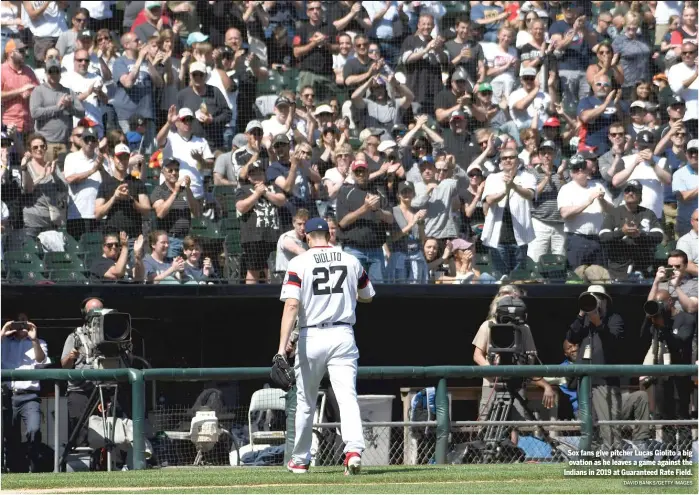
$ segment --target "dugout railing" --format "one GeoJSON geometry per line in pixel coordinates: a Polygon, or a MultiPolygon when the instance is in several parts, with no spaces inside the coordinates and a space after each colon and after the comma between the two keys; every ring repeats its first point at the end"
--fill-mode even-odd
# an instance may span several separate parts
{"type": "MultiPolygon", "coordinates": [[[[500,366],[496,367],[460,366],[435,366],[423,367],[401,366],[383,367],[377,366],[359,367],[358,380],[402,379],[407,380],[435,380],[435,421],[411,422],[380,422],[371,425],[406,428],[434,427],[434,463],[445,464],[449,462],[450,437],[456,428],[481,427],[498,422],[478,421],[451,421],[447,380],[454,379],[492,377],[579,377],[578,393],[579,407],[578,421],[564,422],[568,426],[578,425],[580,429],[579,450],[591,450],[595,426],[600,424],[631,425],[639,421],[593,421],[590,398],[591,376],[617,376],[621,377],[696,376],[698,367],[694,365],[573,365],[569,366],[553,365],[537,365],[533,366],[500,366]]],[[[263,380],[269,378],[269,367],[249,367],[245,368],[190,368],[79,370],[55,369],[23,370],[2,370],[0,374],[1,381],[16,380],[52,380],[56,381],[77,380],[128,382],[131,387],[131,418],[133,422],[133,469],[144,469],[146,465],[145,443],[146,393],[146,381],[162,381],[263,380]]],[[[287,448],[294,434],[294,424],[295,400],[287,400],[287,448]]],[[[561,421],[547,421],[523,422],[503,421],[507,425],[528,427],[561,425],[561,421]]],[[[680,425],[697,427],[697,420],[652,420],[652,425],[680,425]]],[[[54,469],[58,472],[58,461],[62,447],[59,443],[58,428],[54,428],[54,469]]],[[[60,395],[59,384],[55,383],[56,414],[60,410],[58,403],[60,395]]],[[[317,427],[334,428],[336,424],[321,424],[317,427]]],[[[62,421],[61,416],[55,415],[54,422],[62,421]]]]}

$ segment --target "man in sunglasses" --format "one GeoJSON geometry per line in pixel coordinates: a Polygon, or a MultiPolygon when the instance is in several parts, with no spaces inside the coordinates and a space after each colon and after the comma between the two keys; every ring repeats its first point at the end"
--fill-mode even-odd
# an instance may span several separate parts
{"type": "Polygon", "coordinates": [[[47,160],[55,160],[59,154],[67,151],[67,145],[75,119],[76,124],[85,114],[83,103],[77,94],[61,84],[61,69],[57,60],[49,59],[46,64],[46,82],[35,89],[29,99],[30,107],[30,113],[35,122],[35,130],[47,140],[47,160]]]}
{"type": "Polygon", "coordinates": [[[672,143],[672,136],[679,131],[681,127],[684,131],[686,129],[683,120],[687,109],[685,100],[680,95],[673,95],[669,98],[666,109],[669,121],[660,131],[660,139],[654,151],[654,155],[661,155],[667,146],[672,143]]]}
{"type": "Polygon", "coordinates": [[[697,61],[697,54],[698,48],[696,42],[688,40],[682,44],[681,53],[681,63],[676,64],[669,69],[667,74],[670,87],[675,94],[683,98],[687,103],[686,107],[687,109],[683,119],[693,140],[697,138],[697,127],[699,115],[698,107],[699,103],[698,97],[699,85],[697,61]]]}
{"type": "Polygon", "coordinates": [[[520,71],[521,87],[510,94],[508,103],[512,117],[519,130],[531,127],[534,116],[538,115],[538,129],[541,130],[549,115],[556,115],[555,105],[558,98],[555,86],[555,72],[551,71],[548,77],[548,92],[541,91],[537,68],[521,66],[520,71]]]}
{"type": "Polygon", "coordinates": [[[2,111],[1,116],[2,124],[16,127],[15,141],[17,148],[17,153],[21,156],[24,151],[22,144],[24,140],[23,134],[32,132],[34,128],[34,123],[30,113],[30,106],[29,101],[32,91],[40,84],[32,69],[25,65],[26,46],[20,39],[11,39],[5,46],[5,61],[0,68],[1,94],[2,111]]]}
{"type": "Polygon", "coordinates": [[[349,91],[353,92],[357,87],[373,76],[372,68],[375,62],[368,57],[368,52],[369,40],[364,34],[358,34],[354,39],[354,56],[349,59],[343,68],[343,73],[345,88],[349,91]]]}
{"type": "MultiPolygon", "coordinates": [[[[74,71],[64,73],[61,79],[61,83],[76,94],[85,109],[85,116],[94,123],[100,137],[104,136],[103,120],[104,108],[108,101],[107,90],[102,78],[98,75],[88,70],[90,60],[89,51],[82,49],[75,51],[74,66],[74,71]]],[[[77,117],[72,118],[75,126],[80,119],[77,117]]]]}
{"type": "Polygon", "coordinates": [[[629,112],[628,103],[621,101],[621,90],[613,91],[609,77],[605,74],[600,72],[595,77],[593,83],[594,96],[589,96],[580,100],[577,108],[577,112],[582,123],[579,136],[580,138],[579,149],[590,148],[595,148],[598,155],[606,153],[609,149],[608,137],[609,126],[620,119],[624,123],[629,112]]]}
{"type": "Polygon", "coordinates": [[[697,177],[698,165],[699,142],[696,138],[688,142],[686,153],[686,165],[680,168],[673,174],[672,181],[672,191],[675,195],[677,200],[677,211],[676,234],[681,237],[687,233],[692,229],[696,230],[696,223],[692,223],[691,218],[696,216],[697,198],[699,190],[699,181],[697,177]]]}
{"type": "Polygon", "coordinates": [[[675,301],[674,306],[677,311],[684,311],[688,313],[697,313],[697,306],[699,291],[697,277],[690,274],[687,271],[689,260],[686,252],[676,249],[669,253],[667,264],[669,266],[659,266],[647,299],[648,301],[657,300],[658,293],[664,290],[670,293],[671,297],[675,301]]]}
{"type": "Polygon", "coordinates": [[[133,251],[134,264],[129,267],[129,247],[128,236],[124,231],[118,235],[111,233],[104,235],[103,240],[103,253],[101,257],[94,260],[90,267],[91,276],[97,281],[112,281],[123,280],[126,276],[128,280],[137,281],[144,281],[145,270],[143,262],[144,256],[144,238],[142,234],[139,235],[134,244],[133,251]]]}

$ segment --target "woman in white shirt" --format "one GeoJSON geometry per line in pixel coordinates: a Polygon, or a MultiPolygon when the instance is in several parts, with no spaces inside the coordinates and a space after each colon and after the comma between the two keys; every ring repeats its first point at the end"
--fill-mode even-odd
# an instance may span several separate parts
{"type": "Polygon", "coordinates": [[[350,164],[353,158],[351,145],[345,143],[337,148],[333,157],[333,161],[336,167],[331,168],[326,171],[322,181],[323,185],[327,188],[328,196],[328,211],[332,210],[333,215],[336,210],[336,206],[337,196],[342,186],[347,180],[350,169],[350,164]]]}
{"type": "Polygon", "coordinates": [[[0,53],[4,54],[6,44],[9,39],[19,37],[19,28],[23,28],[23,23],[20,16],[20,10],[18,4],[21,2],[15,1],[2,1],[0,4],[0,35],[2,42],[1,50],[0,53]]]}
{"type": "Polygon", "coordinates": [[[503,98],[507,99],[512,91],[516,80],[515,76],[519,71],[519,63],[518,54],[516,48],[511,46],[515,38],[515,33],[512,28],[505,26],[498,31],[498,43],[481,43],[486,61],[486,76],[491,79],[491,85],[493,89],[493,102],[497,105],[503,98]]]}

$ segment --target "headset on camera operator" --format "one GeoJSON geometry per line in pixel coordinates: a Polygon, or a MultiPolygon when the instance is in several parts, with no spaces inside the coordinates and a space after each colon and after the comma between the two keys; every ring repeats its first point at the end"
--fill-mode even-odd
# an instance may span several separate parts
{"type": "MultiPolygon", "coordinates": [[[[40,425],[41,419],[39,391],[39,381],[2,381],[3,439],[6,445],[3,451],[13,457],[7,459],[6,467],[15,472],[27,470],[27,465],[20,465],[24,459],[19,459],[28,453],[29,472],[37,472],[41,439],[40,425]],[[21,440],[21,431],[20,418],[25,427],[28,451],[24,450],[21,440]]],[[[20,314],[16,321],[7,321],[0,331],[2,369],[39,369],[51,364],[46,342],[38,338],[37,326],[28,320],[26,315],[20,314]]]]}
{"type": "MultiPolygon", "coordinates": [[[[566,336],[567,342],[580,345],[575,364],[617,364],[622,351],[620,344],[624,334],[624,322],[620,315],[612,311],[612,299],[601,285],[592,285],[579,297],[580,309],[578,316],[571,324],[566,336]]],[[[619,420],[621,413],[622,402],[619,377],[592,377],[592,403],[593,417],[599,420],[619,420]]],[[[599,426],[599,432],[607,448],[613,448],[615,440],[620,440],[618,427],[599,426]]]]}
{"type": "MultiPolygon", "coordinates": [[[[661,365],[680,364],[692,364],[697,360],[696,349],[693,344],[697,331],[697,315],[677,310],[669,291],[661,289],[656,292],[655,299],[647,301],[643,307],[646,317],[640,334],[643,338],[650,332],[652,340],[643,364],[661,365]]],[[[655,414],[656,419],[690,419],[690,399],[693,386],[690,376],[661,376],[653,378],[643,377],[639,379],[642,384],[649,385],[654,382],[655,414]]],[[[680,439],[677,448],[686,448],[692,441],[691,428],[681,426],[676,428],[665,426],[663,430],[663,441],[669,447],[674,444],[675,432],[679,429],[680,439]]]]}
{"type": "MultiPolygon", "coordinates": [[[[482,366],[513,364],[527,364],[519,362],[504,362],[510,357],[515,361],[532,358],[536,359],[536,348],[530,328],[526,323],[526,307],[520,298],[521,294],[518,288],[511,286],[502,286],[492,303],[488,319],[482,323],[472,343],[474,347],[473,359],[477,365],[482,366]],[[490,348],[494,347],[491,337],[491,327],[503,324],[512,324],[520,335],[514,338],[520,347],[518,355],[490,354],[490,348]],[[511,311],[518,314],[508,318],[507,313],[511,311]]],[[[485,377],[483,381],[481,401],[479,407],[479,421],[487,419],[490,404],[494,397],[494,389],[497,379],[493,384],[485,377]]],[[[545,379],[532,379],[532,382],[544,389],[543,404],[548,410],[554,406],[556,394],[545,379]]],[[[516,400],[513,402],[514,408],[510,409],[510,420],[525,420],[527,416],[523,404],[516,400]]],[[[516,445],[518,440],[517,430],[511,430],[511,441],[516,445]]],[[[523,382],[518,392],[524,397],[524,384],[523,382]]]]}

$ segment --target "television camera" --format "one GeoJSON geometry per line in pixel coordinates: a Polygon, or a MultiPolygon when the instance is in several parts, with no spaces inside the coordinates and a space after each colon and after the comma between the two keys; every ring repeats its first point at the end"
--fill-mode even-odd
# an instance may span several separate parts
{"type": "Polygon", "coordinates": [[[76,330],[76,346],[85,356],[86,363],[96,369],[110,369],[128,367],[130,361],[129,356],[132,350],[131,327],[131,318],[129,314],[110,309],[103,308],[89,311],[86,315],[85,324],[76,330]]]}
{"type": "Polygon", "coordinates": [[[495,317],[496,323],[490,325],[490,345],[488,349],[488,358],[491,364],[534,364],[535,355],[527,356],[524,350],[523,337],[523,328],[527,320],[527,307],[522,300],[507,295],[497,302],[495,317]]]}

